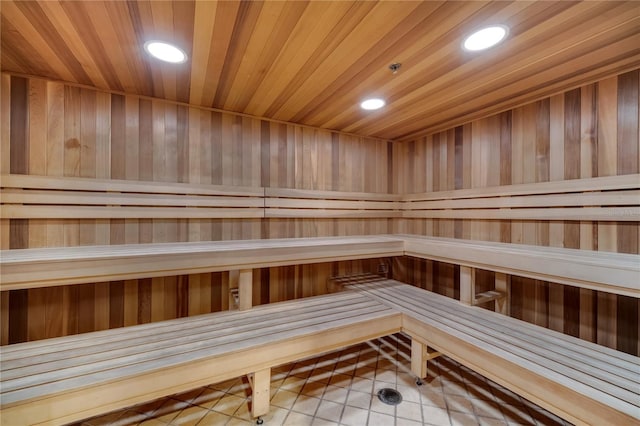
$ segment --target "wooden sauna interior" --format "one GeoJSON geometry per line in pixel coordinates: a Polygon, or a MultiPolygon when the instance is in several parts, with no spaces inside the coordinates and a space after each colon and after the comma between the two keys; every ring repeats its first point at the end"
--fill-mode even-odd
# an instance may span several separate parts
{"type": "MultiPolygon", "coordinates": [[[[554,182],[562,187],[585,179],[640,174],[640,8],[638,2],[333,2],[5,1],[1,2],[1,174],[77,178],[92,180],[224,186],[242,188],[299,190],[300,198],[312,191],[398,195],[469,190],[476,207],[435,214],[353,214],[325,209],[283,208],[258,217],[193,217],[176,212],[173,217],[137,217],[133,212],[111,217],[78,213],[70,206],[51,216],[2,212],[1,250],[49,247],[388,234],[407,234],[635,254],[640,252],[639,206],[603,209],[602,220],[580,207],[558,204],[559,195],[523,209],[490,208],[482,189],[554,182]],[[509,27],[507,39],[487,52],[466,52],[460,44],[470,31],[493,23],[509,27]],[[183,64],[165,64],[148,56],[142,46],[149,39],[169,40],[182,48],[189,58],[183,64]],[[388,104],[380,111],[362,111],[358,103],[369,95],[385,98],[388,104]],[[402,63],[396,74],[388,69],[392,63],[402,63]]],[[[4,345],[221,311],[229,308],[229,272],[207,273],[5,290],[1,292],[0,341],[4,345]]],[[[619,295],[511,275],[509,312],[514,317],[631,354],[640,355],[638,294],[619,295]]],[[[385,272],[395,279],[454,298],[460,298],[460,266],[405,256],[254,269],[253,305],[329,293],[328,278],[362,272],[385,272]]],[[[475,286],[490,289],[495,272],[478,270],[475,286]]]]}

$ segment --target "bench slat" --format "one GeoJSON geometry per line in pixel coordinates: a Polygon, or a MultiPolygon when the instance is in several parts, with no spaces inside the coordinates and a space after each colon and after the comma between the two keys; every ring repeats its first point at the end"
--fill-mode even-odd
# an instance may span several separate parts
{"type": "Polygon", "coordinates": [[[178,352],[189,351],[191,346],[198,346],[213,340],[217,342],[236,339],[242,336],[249,338],[267,332],[271,332],[292,326],[293,321],[297,327],[316,323],[319,319],[334,319],[346,313],[355,315],[380,308],[380,304],[367,298],[359,299],[320,311],[316,310],[302,309],[275,316],[257,315],[248,316],[247,321],[229,322],[214,324],[206,324],[197,329],[189,330],[189,334],[173,329],[161,335],[153,335],[143,339],[133,336],[127,341],[121,341],[114,345],[97,345],[91,350],[72,350],[57,353],[55,359],[47,360],[38,355],[30,364],[23,367],[10,363],[2,366],[3,382],[20,377],[41,375],[47,372],[56,371],[73,366],[90,365],[90,369],[99,369],[100,363],[121,362],[121,357],[129,357],[136,356],[137,361],[142,361],[160,351],[166,350],[178,352]]]}
{"type": "MultiPolygon", "coordinates": [[[[436,327],[440,327],[448,333],[471,342],[488,351],[499,353],[501,357],[513,361],[557,382],[574,389],[578,389],[587,395],[599,394],[616,395],[610,402],[618,406],[622,400],[637,407],[638,399],[637,387],[624,378],[617,377],[615,381],[625,383],[624,387],[631,387],[635,392],[625,391],[619,387],[611,385],[607,380],[612,378],[605,375],[603,380],[579,370],[577,365],[569,359],[563,359],[565,365],[548,356],[548,352],[538,351],[535,357],[536,347],[491,332],[491,328],[481,325],[483,315],[475,315],[475,322],[460,319],[455,313],[460,312],[470,312],[474,309],[443,298],[437,298],[437,302],[430,304],[428,298],[435,295],[408,285],[393,284],[393,290],[380,284],[351,285],[350,288],[359,288],[363,291],[392,306],[398,307],[401,311],[436,327]],[[455,312],[451,314],[439,308],[444,305],[455,305],[455,312]],[[403,295],[399,287],[410,294],[403,295]],[[566,376],[570,371],[572,376],[566,376]],[[526,350],[518,349],[523,346],[526,350]]],[[[627,411],[631,411],[629,407],[623,405],[627,411]]],[[[487,311],[481,314],[492,313],[487,311]]]]}

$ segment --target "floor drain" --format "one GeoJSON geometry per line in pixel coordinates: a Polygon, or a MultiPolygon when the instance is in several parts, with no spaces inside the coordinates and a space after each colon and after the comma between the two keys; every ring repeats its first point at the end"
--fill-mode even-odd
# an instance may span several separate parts
{"type": "Polygon", "coordinates": [[[386,404],[391,405],[399,405],[402,401],[402,396],[397,390],[389,388],[385,388],[378,390],[377,395],[380,401],[386,404]]]}

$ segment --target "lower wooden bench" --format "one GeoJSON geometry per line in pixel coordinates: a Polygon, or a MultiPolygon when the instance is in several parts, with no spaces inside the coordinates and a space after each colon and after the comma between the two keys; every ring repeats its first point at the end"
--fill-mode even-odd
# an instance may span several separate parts
{"type": "Polygon", "coordinates": [[[266,414],[269,408],[270,369],[275,366],[398,332],[401,328],[401,316],[397,311],[365,295],[347,292],[261,306],[250,310],[218,313],[130,327],[0,347],[0,394],[2,424],[11,425],[44,424],[61,424],[83,419],[159,397],[248,374],[253,387],[252,414],[256,417],[266,414]]]}
{"type": "Polygon", "coordinates": [[[428,291],[392,280],[369,278],[362,279],[362,283],[347,284],[346,288],[357,291],[383,303],[402,313],[403,331],[412,337],[412,371],[421,378],[426,376],[427,348],[433,348],[572,423],[588,425],[625,425],[640,424],[640,358],[585,341],[493,312],[463,304],[457,301],[428,291]]]}

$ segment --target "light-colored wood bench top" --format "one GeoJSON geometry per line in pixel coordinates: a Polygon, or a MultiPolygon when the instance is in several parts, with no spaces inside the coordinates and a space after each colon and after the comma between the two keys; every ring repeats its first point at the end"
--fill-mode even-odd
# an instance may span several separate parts
{"type": "Polygon", "coordinates": [[[389,236],[355,236],[349,237],[305,238],[173,243],[74,247],[10,250],[0,251],[0,289],[4,290],[105,281],[221,271],[370,258],[396,256],[403,255],[403,240],[389,236]]]}
{"type": "Polygon", "coordinates": [[[548,247],[398,234],[388,235],[203,242],[170,243],[7,250],[0,252],[0,289],[4,290],[184,274],[357,259],[398,256],[406,255],[495,271],[590,289],[640,298],[640,255],[548,247]]]}
{"type": "Polygon", "coordinates": [[[381,279],[345,286],[369,296],[403,313],[403,331],[474,370],[564,418],[577,424],[626,424],[636,424],[640,418],[640,358],[617,351],[486,310],[462,304],[449,298],[392,280],[381,279]]]}
{"type": "Polygon", "coordinates": [[[158,397],[225,380],[400,331],[401,322],[399,313],[379,302],[358,293],[341,293],[261,306],[250,310],[211,314],[124,328],[6,346],[0,348],[2,424],[58,424],[81,419],[158,397]]]}

